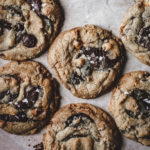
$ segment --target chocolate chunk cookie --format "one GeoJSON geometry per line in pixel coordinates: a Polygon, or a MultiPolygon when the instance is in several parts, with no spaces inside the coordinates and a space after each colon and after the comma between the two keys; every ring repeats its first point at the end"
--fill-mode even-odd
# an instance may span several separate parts
{"type": "Polygon", "coordinates": [[[71,91],[73,95],[83,98],[94,98],[96,97],[110,87],[116,78],[122,67],[125,58],[124,51],[122,44],[119,39],[118,39],[109,32],[99,27],[92,25],[86,25],[86,26],[73,29],[69,31],[64,32],[60,34],[52,45],[49,51],[48,58],[49,63],[51,67],[56,74],[58,79],[71,91]]]}
{"type": "Polygon", "coordinates": [[[30,59],[35,57],[42,53],[50,44],[56,36],[62,25],[63,19],[63,13],[59,3],[55,0],[4,0],[0,1],[0,57],[4,59],[13,60],[21,60],[30,59]]]}
{"type": "Polygon", "coordinates": [[[121,38],[127,50],[130,52],[137,58],[142,62],[150,66],[150,0],[139,0],[130,8],[128,10],[124,17],[120,30],[121,38]]]}
{"type": "Polygon", "coordinates": [[[56,82],[51,76],[49,72],[40,64],[36,62],[32,61],[27,61],[25,62],[12,62],[5,65],[4,67],[0,68],[0,123],[0,127],[5,130],[11,133],[18,134],[33,134],[44,125],[48,120],[52,114],[57,108],[59,100],[58,84],[56,82]]]}
{"type": "Polygon", "coordinates": [[[44,150],[98,150],[116,150],[120,144],[120,135],[116,127],[114,122],[110,117],[109,115],[99,108],[91,105],[89,104],[70,104],[60,109],[53,117],[50,123],[47,128],[46,133],[45,135],[44,133],[43,140],[44,150]]]}
{"type": "Polygon", "coordinates": [[[125,74],[122,78],[118,86],[114,89],[109,107],[110,112],[111,112],[115,119],[117,125],[122,133],[127,137],[134,140],[139,142],[145,145],[150,145],[150,73],[146,72],[138,71],[137,72],[133,72],[125,74]]]}

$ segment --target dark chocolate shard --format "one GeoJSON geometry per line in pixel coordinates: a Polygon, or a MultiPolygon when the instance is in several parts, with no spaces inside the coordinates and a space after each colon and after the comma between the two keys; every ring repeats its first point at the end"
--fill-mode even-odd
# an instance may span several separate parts
{"type": "Polygon", "coordinates": [[[137,112],[136,114],[133,112],[128,110],[128,111],[125,112],[131,117],[134,118],[138,118],[139,115],[142,115],[142,118],[145,119],[149,117],[150,117],[150,91],[146,91],[141,89],[134,89],[130,94],[129,92],[129,96],[133,97],[136,101],[138,106],[139,106],[139,112],[137,112]]]}
{"type": "Polygon", "coordinates": [[[76,135],[72,135],[68,136],[62,140],[63,142],[67,141],[72,138],[79,138],[83,137],[81,138],[86,137],[89,135],[78,134],[74,134],[76,135]]]}
{"type": "Polygon", "coordinates": [[[18,109],[22,109],[20,110],[24,109],[28,109],[33,107],[35,103],[39,98],[39,94],[42,90],[42,88],[38,86],[39,87],[34,87],[33,85],[29,91],[25,90],[25,98],[21,101],[15,103],[15,107],[18,109]]]}
{"type": "Polygon", "coordinates": [[[108,52],[106,52],[101,48],[87,47],[89,48],[82,47],[81,50],[82,50],[84,55],[89,59],[90,63],[93,67],[97,69],[97,67],[98,69],[101,65],[103,69],[105,69],[110,68],[114,66],[118,60],[119,59],[114,59],[112,60],[108,58],[107,53],[108,52]]]}
{"type": "Polygon", "coordinates": [[[137,119],[139,114],[140,113],[136,114],[133,112],[127,109],[125,109],[125,111],[130,117],[135,118],[137,119]]]}
{"type": "Polygon", "coordinates": [[[77,119],[80,119],[80,122],[73,127],[77,127],[81,125],[80,124],[84,123],[84,119],[83,118],[87,119],[88,120],[93,123],[94,121],[91,117],[86,114],[82,113],[79,113],[75,114],[69,117],[65,123],[65,127],[72,126],[73,121],[77,119]]]}
{"type": "Polygon", "coordinates": [[[21,23],[19,23],[14,26],[14,31],[19,32],[19,31],[23,31],[24,29],[24,25],[21,23]]]}
{"type": "Polygon", "coordinates": [[[39,16],[41,13],[41,7],[42,3],[41,0],[26,0],[27,3],[31,5],[33,11],[35,11],[39,16]]]}
{"type": "Polygon", "coordinates": [[[150,26],[147,27],[143,28],[139,31],[139,37],[137,42],[142,46],[149,49],[147,50],[150,51],[150,26]]]}
{"type": "Polygon", "coordinates": [[[23,44],[25,47],[31,48],[36,46],[37,40],[35,36],[31,34],[24,34],[22,38],[23,44]]]}
{"type": "Polygon", "coordinates": [[[11,23],[8,22],[4,20],[0,19],[0,24],[1,28],[5,28],[9,30],[13,29],[12,28],[12,27],[11,23]]]}
{"type": "Polygon", "coordinates": [[[77,73],[78,72],[73,72],[70,77],[70,78],[67,82],[70,84],[76,85],[80,84],[80,82],[84,81],[84,80],[81,75],[80,77],[77,73]]]}
{"type": "Polygon", "coordinates": [[[19,112],[15,115],[4,114],[0,114],[0,120],[2,120],[12,122],[26,122],[28,119],[25,113],[23,112],[19,112]]]}

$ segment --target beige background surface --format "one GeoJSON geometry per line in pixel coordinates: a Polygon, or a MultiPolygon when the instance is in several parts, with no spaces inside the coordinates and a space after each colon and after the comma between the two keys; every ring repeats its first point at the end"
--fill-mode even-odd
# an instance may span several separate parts
{"type": "MultiPolygon", "coordinates": [[[[64,25],[62,31],[67,30],[75,27],[84,25],[85,24],[94,24],[100,26],[104,28],[112,31],[115,35],[119,37],[119,29],[120,23],[125,12],[134,0],[60,0],[65,12],[65,20],[64,25]]],[[[5,132],[0,129],[0,150],[33,150],[33,145],[37,144],[41,142],[42,136],[44,129],[39,133],[31,136],[18,136],[9,134],[5,132]]],[[[111,94],[111,92],[108,93],[96,99],[88,100],[83,100],[75,97],[71,95],[72,94],[61,85],[60,88],[61,95],[62,97],[61,102],[61,106],[63,106],[70,103],[77,103],[86,102],[100,107],[107,111],[107,108],[110,100],[111,94]]],[[[147,66],[141,63],[135,58],[128,53],[127,52],[128,59],[126,65],[124,69],[124,73],[125,73],[136,70],[143,70],[150,71],[150,67],[147,66]]],[[[150,147],[143,146],[140,144],[132,141],[125,138],[123,138],[123,141],[122,150],[149,150],[150,148],[150,147]]],[[[41,62],[43,64],[51,71],[48,65],[47,60],[47,52],[40,57],[34,60],[41,62]]],[[[1,59],[0,60],[0,66],[2,66],[8,62],[1,59]]]]}

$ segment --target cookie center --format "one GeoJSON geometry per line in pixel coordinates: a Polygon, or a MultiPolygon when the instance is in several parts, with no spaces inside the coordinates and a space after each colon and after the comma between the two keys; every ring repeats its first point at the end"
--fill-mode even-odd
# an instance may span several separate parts
{"type": "Polygon", "coordinates": [[[86,77],[91,75],[94,72],[92,71],[103,70],[107,70],[115,65],[118,60],[118,58],[112,59],[109,58],[108,53],[101,48],[87,47],[82,47],[80,51],[76,56],[76,60],[80,60],[81,62],[79,66],[76,66],[76,71],[77,69],[79,73],[77,73],[77,71],[72,72],[72,73],[69,80],[68,79],[68,83],[73,85],[77,85],[86,80],[86,77]]]}

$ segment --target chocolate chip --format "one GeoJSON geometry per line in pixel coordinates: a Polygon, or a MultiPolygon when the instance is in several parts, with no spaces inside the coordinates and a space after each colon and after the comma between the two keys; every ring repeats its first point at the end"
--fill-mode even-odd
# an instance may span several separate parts
{"type": "Polygon", "coordinates": [[[102,67],[104,69],[112,67],[115,65],[118,59],[116,59],[110,60],[107,55],[107,51],[106,53],[102,48],[97,48],[91,47],[87,48],[83,47],[80,49],[82,50],[84,55],[87,56],[88,60],[89,60],[91,65],[95,68],[98,69],[96,68],[102,67]]]}
{"type": "Polygon", "coordinates": [[[15,115],[4,114],[0,114],[0,120],[8,121],[11,122],[15,122],[13,121],[18,122],[26,122],[28,119],[25,113],[23,112],[19,112],[15,115]]]}
{"type": "Polygon", "coordinates": [[[150,50],[150,26],[149,26],[145,28],[143,28],[139,31],[139,35],[138,40],[137,42],[142,46],[149,49],[147,50],[150,50]]]}
{"type": "Polygon", "coordinates": [[[75,114],[69,117],[65,123],[65,127],[71,126],[74,120],[80,119],[80,122],[73,127],[77,127],[82,123],[84,123],[83,117],[84,118],[88,120],[93,123],[95,121],[93,119],[86,114],[82,113],[78,113],[76,114],[75,114]]]}
{"type": "Polygon", "coordinates": [[[37,41],[37,40],[34,35],[30,34],[24,34],[22,38],[23,44],[25,46],[29,48],[34,47],[36,45],[37,41]]]}
{"type": "Polygon", "coordinates": [[[51,22],[51,18],[50,20],[47,16],[41,15],[39,16],[42,18],[43,24],[44,26],[43,31],[46,36],[47,39],[48,37],[48,40],[53,33],[54,30],[52,20],[51,22]],[[51,34],[50,36],[48,32],[48,31],[51,30],[51,34]]]}
{"type": "Polygon", "coordinates": [[[28,100],[29,101],[36,102],[38,100],[40,89],[41,91],[40,87],[32,87],[30,91],[26,92],[26,97],[28,100]]]}
{"type": "Polygon", "coordinates": [[[5,91],[0,93],[0,99],[2,103],[7,103],[12,101],[18,97],[18,93],[11,93],[11,91],[9,90],[5,91]],[[6,96],[8,96],[8,99],[4,101],[1,100],[6,96]]]}
{"type": "Polygon", "coordinates": [[[5,29],[11,30],[12,29],[11,25],[12,24],[4,20],[0,19],[0,26],[3,28],[7,28],[5,29]]]}
{"type": "Polygon", "coordinates": [[[10,5],[9,6],[7,5],[2,7],[4,8],[2,9],[6,10],[10,10],[12,14],[13,15],[17,14],[18,15],[22,17],[23,17],[21,9],[22,8],[18,6],[14,6],[10,5]]]}
{"type": "Polygon", "coordinates": [[[3,91],[5,92],[1,92],[0,95],[0,99],[2,99],[6,96],[4,95],[7,95],[7,91],[3,91]]]}
{"type": "Polygon", "coordinates": [[[17,32],[15,36],[15,44],[21,43],[20,42],[22,39],[22,33],[18,32],[17,32]]]}
{"type": "Polygon", "coordinates": [[[27,99],[22,100],[24,101],[20,101],[15,103],[15,107],[18,109],[27,109],[32,107],[34,103],[32,101],[28,101],[27,99]],[[25,102],[25,100],[26,100],[26,101],[25,102]]]}
{"type": "Polygon", "coordinates": [[[127,109],[125,109],[125,111],[130,117],[135,118],[137,119],[139,114],[140,113],[136,114],[133,112],[127,109]]]}
{"type": "Polygon", "coordinates": [[[78,72],[73,72],[70,77],[70,78],[67,82],[70,84],[76,85],[80,84],[81,81],[85,81],[84,80],[81,75],[80,77],[77,73],[78,72]]]}
{"type": "Polygon", "coordinates": [[[130,116],[134,118],[138,118],[139,115],[142,115],[143,120],[144,119],[148,117],[150,117],[150,92],[144,90],[138,89],[134,89],[130,94],[129,92],[129,96],[133,97],[136,101],[138,106],[139,106],[139,113],[138,111],[135,115],[135,113],[131,111],[126,111],[126,113],[130,116]]]}
{"type": "Polygon", "coordinates": [[[150,136],[148,135],[141,138],[150,140],[150,136]]]}
{"type": "Polygon", "coordinates": [[[14,29],[16,32],[21,31],[25,30],[24,29],[24,25],[20,23],[19,23],[15,25],[14,29]]]}
{"type": "Polygon", "coordinates": [[[37,100],[38,100],[39,96],[39,91],[40,93],[41,89],[40,87],[32,87],[29,91],[25,90],[25,98],[21,101],[15,103],[15,107],[20,110],[25,109],[32,108],[37,100]]]}
{"type": "Polygon", "coordinates": [[[35,12],[40,15],[41,11],[41,4],[42,4],[41,0],[26,0],[27,2],[28,3],[29,3],[35,12]]]}
{"type": "Polygon", "coordinates": [[[0,37],[2,35],[4,31],[3,32],[3,27],[0,23],[0,37]]]}
{"type": "Polygon", "coordinates": [[[66,137],[61,141],[64,142],[65,142],[72,138],[78,138],[87,137],[89,135],[87,134],[88,135],[82,134],[74,134],[76,135],[71,135],[66,137]]]}

